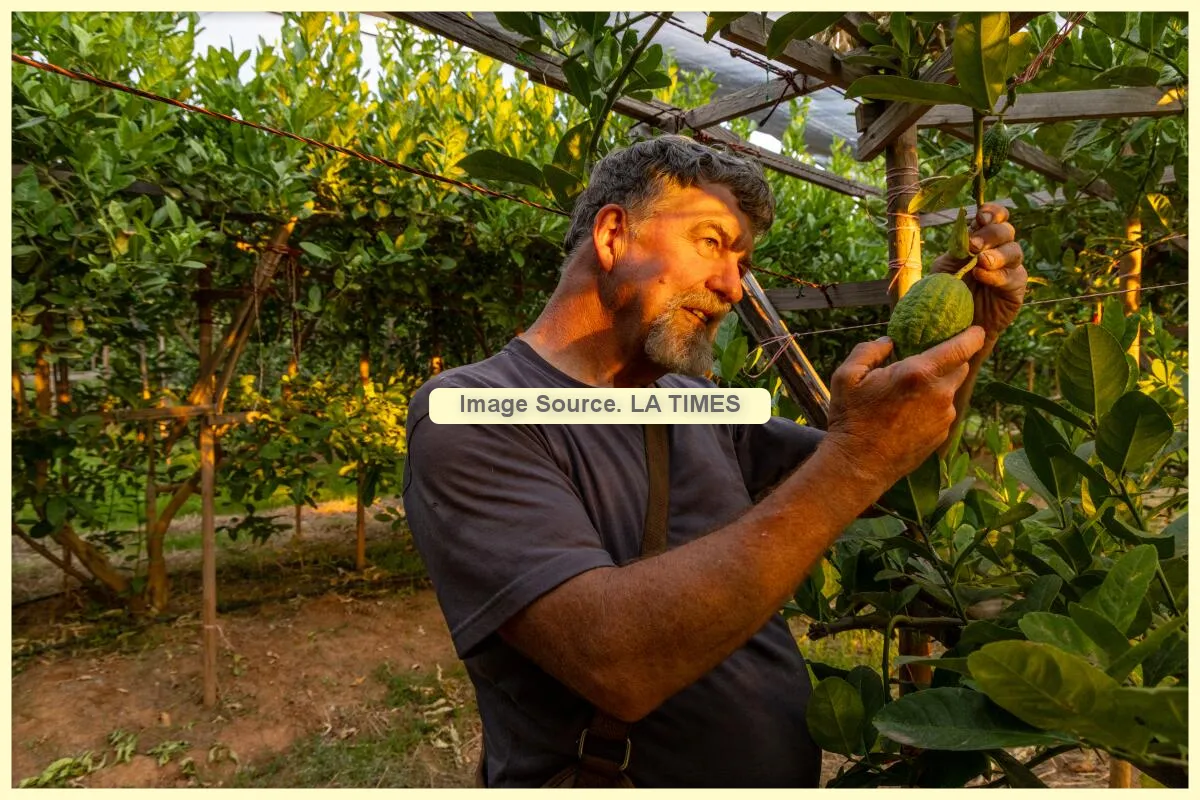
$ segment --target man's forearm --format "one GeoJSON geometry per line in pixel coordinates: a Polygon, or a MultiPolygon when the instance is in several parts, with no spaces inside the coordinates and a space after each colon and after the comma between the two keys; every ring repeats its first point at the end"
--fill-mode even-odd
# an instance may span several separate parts
{"type": "Polygon", "coordinates": [[[887,484],[858,466],[856,459],[828,440],[765,499],[726,527],[661,555],[623,567],[593,570],[570,580],[527,608],[500,630],[502,634],[554,676],[609,713],[631,721],[644,716],[676,692],[700,678],[750,638],[777,612],[845,527],[885,489],[887,484]]]}

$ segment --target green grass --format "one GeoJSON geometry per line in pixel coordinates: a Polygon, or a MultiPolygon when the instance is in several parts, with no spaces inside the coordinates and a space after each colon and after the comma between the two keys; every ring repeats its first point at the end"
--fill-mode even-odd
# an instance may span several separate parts
{"type": "MultiPolygon", "coordinates": [[[[383,787],[391,788],[429,786],[433,775],[418,754],[446,726],[451,724],[463,739],[477,711],[464,667],[459,663],[442,674],[401,670],[385,661],[374,670],[373,678],[385,687],[384,699],[357,713],[350,722],[358,729],[357,734],[343,738],[337,735],[314,734],[297,741],[286,751],[260,764],[245,766],[230,785],[240,788],[308,787],[312,788],[383,787]],[[448,701],[454,709],[445,715],[428,716],[422,711],[448,701]],[[378,721],[382,729],[364,732],[364,728],[372,727],[372,721],[378,721]]],[[[437,768],[438,783],[468,786],[469,769],[455,766],[447,750],[430,747],[431,757],[447,760],[437,768]]]]}

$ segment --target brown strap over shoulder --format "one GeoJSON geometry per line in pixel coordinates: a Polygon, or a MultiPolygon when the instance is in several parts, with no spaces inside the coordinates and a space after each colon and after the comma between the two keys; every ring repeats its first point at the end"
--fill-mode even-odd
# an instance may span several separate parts
{"type": "MultiPolygon", "coordinates": [[[[624,772],[628,764],[631,753],[630,732],[632,725],[597,709],[588,727],[581,735],[579,746],[580,761],[574,785],[578,787],[610,787],[632,786],[624,772]]],[[[648,498],[641,551],[642,559],[666,552],[669,520],[669,428],[662,424],[646,424],[643,428],[648,481],[648,498]]]]}

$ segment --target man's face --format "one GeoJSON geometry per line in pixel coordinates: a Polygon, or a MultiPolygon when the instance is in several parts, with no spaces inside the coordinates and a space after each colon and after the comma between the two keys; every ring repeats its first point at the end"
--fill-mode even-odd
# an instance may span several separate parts
{"type": "Polygon", "coordinates": [[[630,312],[622,315],[644,340],[645,355],[654,363],[671,372],[701,376],[712,370],[712,343],[721,320],[742,297],[741,278],[748,266],[753,241],[750,222],[727,187],[711,183],[688,188],[668,188],[656,205],[654,213],[639,226],[611,275],[622,306],[630,312]]]}

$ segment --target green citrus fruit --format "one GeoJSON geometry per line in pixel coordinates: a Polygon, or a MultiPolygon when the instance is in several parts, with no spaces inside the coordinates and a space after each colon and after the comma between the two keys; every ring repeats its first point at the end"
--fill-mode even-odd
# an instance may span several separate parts
{"type": "Polygon", "coordinates": [[[951,274],[939,273],[927,276],[916,282],[896,304],[888,324],[887,335],[893,340],[897,354],[902,358],[919,353],[950,338],[966,329],[972,323],[974,306],[972,294],[962,280],[951,274]]]}

